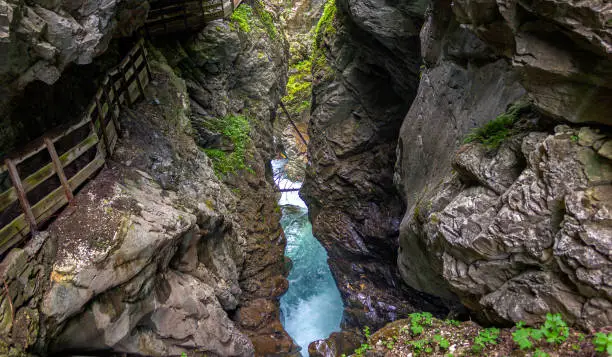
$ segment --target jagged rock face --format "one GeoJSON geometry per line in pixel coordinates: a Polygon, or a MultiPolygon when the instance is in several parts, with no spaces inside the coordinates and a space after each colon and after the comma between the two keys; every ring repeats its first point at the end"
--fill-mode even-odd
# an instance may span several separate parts
{"type": "Polygon", "coordinates": [[[4,298],[2,302],[4,328],[1,347],[12,352],[27,350],[43,354],[73,351],[108,351],[155,356],[179,355],[192,350],[223,356],[252,356],[253,345],[228,317],[228,311],[235,310],[242,294],[239,278],[245,260],[246,232],[235,213],[237,202],[231,191],[217,180],[208,160],[185,132],[189,125],[186,87],[168,66],[154,63],[154,78],[147,95],[157,98],[160,104],[142,103],[128,116],[121,117],[123,137],[115,152],[115,159],[77,195],[73,206],[64,211],[43,235],[30,241],[25,249],[13,249],[2,263],[2,272],[12,294],[12,303],[4,298]],[[22,323],[12,322],[12,311],[23,317],[22,323]],[[12,329],[13,341],[4,339],[12,329]],[[17,330],[26,338],[15,340],[17,330]]]}
{"type": "MultiPolygon", "coordinates": [[[[592,111],[589,118],[577,105],[567,109],[558,105],[552,112],[547,106],[558,99],[571,104],[584,98],[558,88],[584,88],[583,84],[572,85],[575,78],[553,70],[566,53],[575,53],[574,42],[560,43],[549,37],[552,43],[535,46],[543,51],[551,49],[560,55],[553,58],[535,53],[531,60],[538,62],[540,77],[530,76],[531,69],[510,50],[522,48],[515,36],[533,40],[541,34],[517,34],[491,20],[502,7],[495,4],[458,2],[452,9],[449,1],[435,1],[421,35],[423,57],[427,66],[422,76],[418,94],[405,119],[400,135],[395,180],[402,191],[408,209],[400,227],[400,248],[398,262],[403,280],[419,290],[450,299],[457,297],[480,318],[497,323],[522,320],[532,324],[543,321],[546,312],[562,312],[567,320],[587,328],[609,325],[611,301],[609,279],[612,261],[611,250],[610,198],[612,168],[605,145],[610,139],[606,129],[558,127],[554,130],[523,129],[523,133],[506,139],[499,149],[491,150],[476,142],[459,148],[470,128],[482,125],[506,111],[507,106],[527,93],[539,114],[576,122],[585,120],[606,123],[610,116],[592,111]],[[467,17],[482,27],[459,25],[467,17]],[[545,83],[556,97],[545,94],[539,90],[545,83]]],[[[584,32],[606,14],[603,7],[591,17],[595,2],[585,3],[584,12],[573,12],[576,22],[567,31],[584,32]]],[[[531,18],[523,14],[522,21],[556,21],[558,27],[564,25],[559,13],[544,11],[536,1],[531,18]]],[[[521,31],[546,28],[523,24],[521,31]]],[[[603,60],[597,70],[610,65],[603,60]]],[[[606,30],[597,32],[605,40],[606,30]]]]}
{"type": "Polygon", "coordinates": [[[223,182],[233,190],[241,203],[237,208],[246,231],[245,262],[238,279],[242,294],[233,317],[237,326],[254,342],[256,355],[279,355],[296,353],[297,347],[281,325],[278,299],[288,288],[286,263],[284,257],[285,240],[280,227],[280,211],[277,207],[278,195],[273,185],[269,163],[274,154],[272,122],[275,118],[277,104],[286,81],[287,63],[284,36],[280,33],[272,39],[257,18],[253,15],[250,33],[243,33],[237,26],[221,21],[212,22],[196,36],[184,42],[162,48],[172,66],[183,73],[189,94],[192,128],[197,144],[203,148],[218,148],[218,134],[208,130],[205,122],[234,114],[246,115],[251,123],[250,137],[251,146],[246,154],[247,164],[251,170],[244,170],[224,176],[223,182]]]}
{"type": "Polygon", "coordinates": [[[112,0],[43,1],[1,0],[0,8],[0,113],[13,96],[24,89],[27,84],[37,80],[49,84],[55,83],[65,68],[72,63],[79,64],[87,64],[92,62],[93,58],[105,51],[115,30],[126,35],[144,22],[148,11],[148,2],[112,0]]]}
{"type": "Polygon", "coordinates": [[[392,184],[394,149],[401,120],[415,94],[419,63],[419,50],[417,40],[420,22],[417,4],[393,4],[383,1],[338,1],[338,19],[334,22],[335,34],[324,40],[329,72],[315,78],[310,126],[309,164],[305,182],[300,193],[309,205],[314,234],[328,251],[330,266],[345,303],[344,327],[380,326],[386,322],[415,310],[416,303],[427,304],[426,299],[409,294],[402,286],[395,263],[398,229],[403,206],[392,184]],[[391,31],[391,27],[403,29],[399,32],[391,31]]]}
{"type": "Polygon", "coordinates": [[[523,83],[538,109],[550,116],[575,123],[596,122],[612,125],[609,114],[612,109],[612,64],[612,9],[608,0],[571,1],[549,0],[525,1],[520,0],[488,1],[461,0],[454,2],[453,11],[458,22],[465,24],[501,54],[512,60],[512,65],[523,77],[523,83]]]}
{"type": "Polygon", "coordinates": [[[47,233],[49,237],[40,253],[16,249],[4,262],[10,267],[0,270],[14,293],[15,324],[7,298],[1,301],[3,329],[0,339],[0,351],[33,351],[41,353],[112,352],[152,356],[165,356],[196,352],[214,356],[295,355],[297,348],[280,323],[278,298],[287,288],[287,266],[283,254],[286,241],[280,227],[280,213],[268,163],[273,154],[272,125],[275,106],[285,82],[286,64],[283,44],[271,42],[264,30],[253,28],[253,33],[245,34],[221,21],[210,23],[200,34],[172,45],[164,44],[161,51],[149,47],[150,58],[156,58],[153,80],[147,89],[147,99],[132,111],[123,111],[122,137],[109,167],[77,195],[75,209],[69,209],[51,225],[47,233]],[[201,148],[210,144],[219,133],[205,132],[205,120],[243,113],[250,121],[249,142],[246,155],[249,168],[220,178],[201,148]],[[9,332],[19,338],[5,339],[9,332]],[[186,79],[175,76],[179,71],[186,79]]]}

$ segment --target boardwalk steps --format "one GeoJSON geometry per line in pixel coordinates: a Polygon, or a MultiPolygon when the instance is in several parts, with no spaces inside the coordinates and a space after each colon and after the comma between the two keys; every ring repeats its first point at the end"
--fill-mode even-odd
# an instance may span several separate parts
{"type": "Polygon", "coordinates": [[[199,0],[195,1],[191,0],[153,0],[149,2],[151,7],[145,25],[145,31],[147,35],[152,37],[162,35],[186,31],[193,31],[203,27],[210,22],[219,19],[229,18],[235,9],[243,0],[199,0]]]}
{"type": "Polygon", "coordinates": [[[63,131],[54,135],[49,135],[30,143],[29,150],[9,156],[0,167],[0,174],[8,173],[13,186],[0,193],[0,210],[3,214],[18,202],[21,214],[8,223],[0,227],[0,255],[24,240],[29,233],[35,233],[40,225],[46,221],[73,199],[73,192],[104,165],[105,161],[113,152],[118,139],[119,127],[118,121],[121,105],[131,105],[144,96],[144,89],[152,78],[145,48],[142,39],[132,49],[117,67],[109,71],[80,121],[63,131]],[[51,161],[23,179],[18,166],[28,160],[47,153],[51,161]],[[28,199],[28,194],[55,175],[59,178],[60,185],[39,200],[28,199]],[[60,155],[56,151],[57,143],[82,130],[86,131],[85,137],[60,155]],[[64,171],[72,163],[77,160],[83,160],[85,153],[95,150],[94,158],[69,178],[64,171]]]}

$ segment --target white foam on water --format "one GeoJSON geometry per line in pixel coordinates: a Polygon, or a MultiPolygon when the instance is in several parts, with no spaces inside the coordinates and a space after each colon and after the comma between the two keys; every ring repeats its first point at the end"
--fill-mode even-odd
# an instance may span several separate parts
{"type": "MultiPolygon", "coordinates": [[[[312,228],[308,218],[308,208],[298,195],[298,191],[283,192],[278,204],[282,206],[283,215],[281,222],[287,238],[287,246],[284,254],[293,260],[293,265],[288,277],[289,283],[289,289],[281,298],[281,309],[283,325],[295,342],[302,347],[302,356],[308,356],[308,346],[311,342],[328,337],[330,333],[340,330],[343,308],[341,297],[327,263],[327,252],[312,234],[312,228]]],[[[283,176],[277,183],[280,188],[301,188],[301,182],[292,182],[283,176]]],[[[281,176],[286,160],[273,160],[272,165],[277,176],[281,176]]]]}

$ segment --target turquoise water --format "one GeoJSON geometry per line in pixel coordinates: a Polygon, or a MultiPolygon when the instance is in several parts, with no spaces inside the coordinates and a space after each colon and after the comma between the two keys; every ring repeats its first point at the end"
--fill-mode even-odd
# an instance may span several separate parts
{"type": "MultiPolygon", "coordinates": [[[[302,347],[302,356],[308,356],[308,344],[313,341],[328,337],[331,332],[340,331],[340,325],[343,309],[343,304],[338,290],[327,263],[327,254],[325,250],[312,234],[312,227],[309,220],[307,207],[296,192],[288,192],[282,194],[279,204],[282,209],[282,215],[281,224],[287,238],[287,243],[285,254],[294,262],[288,278],[289,282],[289,290],[280,298],[283,325],[295,342],[302,347]]],[[[283,178],[279,181],[279,188],[299,188],[302,183],[295,183],[283,178]]],[[[275,172],[281,171],[285,160],[274,160],[272,164],[275,172]]]]}

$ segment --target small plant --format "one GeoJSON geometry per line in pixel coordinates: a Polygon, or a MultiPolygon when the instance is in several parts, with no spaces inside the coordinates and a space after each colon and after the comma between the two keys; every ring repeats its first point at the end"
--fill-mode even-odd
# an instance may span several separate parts
{"type": "Polygon", "coordinates": [[[237,8],[232,14],[230,18],[231,22],[230,27],[231,29],[235,29],[236,24],[240,30],[246,33],[251,32],[251,28],[250,23],[253,15],[252,12],[252,8],[247,4],[243,4],[237,8]]]}
{"type": "Polygon", "coordinates": [[[358,356],[363,356],[365,353],[367,351],[373,349],[371,348],[373,347],[366,343],[364,343],[358,348],[354,351],[354,354],[358,356]]]}
{"type": "Polygon", "coordinates": [[[240,169],[249,169],[246,165],[246,156],[247,146],[250,141],[250,124],[247,118],[241,115],[228,115],[228,116],[209,121],[206,125],[208,129],[218,132],[231,141],[234,147],[232,152],[228,152],[214,148],[207,148],[203,150],[212,161],[216,176],[221,177],[229,173],[234,172],[240,169]]]}
{"type": "Polygon", "coordinates": [[[364,326],[363,331],[366,338],[367,339],[369,339],[371,335],[371,331],[369,327],[370,326],[364,326]]]}
{"type": "Polygon", "coordinates": [[[417,356],[422,352],[427,352],[426,350],[431,347],[428,347],[429,341],[426,339],[422,339],[418,340],[415,340],[408,343],[412,346],[413,350],[417,356]]]}
{"type": "Polygon", "coordinates": [[[539,349],[536,349],[533,354],[533,357],[548,357],[551,356],[547,353],[539,349]]]}
{"type": "Polygon", "coordinates": [[[579,137],[576,135],[572,135],[571,137],[571,141],[576,142],[580,141],[579,140],[579,137]]]}
{"type": "Polygon", "coordinates": [[[479,332],[478,336],[475,338],[474,343],[472,347],[473,352],[481,353],[485,349],[487,345],[493,345],[497,344],[497,341],[499,337],[500,330],[497,328],[488,328],[479,332]]]}
{"type": "Polygon", "coordinates": [[[412,335],[418,335],[424,332],[424,326],[431,326],[433,317],[431,313],[425,312],[420,313],[414,313],[409,315],[411,319],[411,323],[410,328],[412,335]]]}
{"type": "Polygon", "coordinates": [[[506,113],[503,113],[493,120],[487,123],[483,126],[475,129],[464,139],[464,143],[479,142],[483,144],[488,149],[497,149],[506,138],[516,133],[513,127],[515,123],[520,117],[521,114],[527,110],[530,106],[528,103],[518,103],[511,106],[506,113]]]}
{"type": "Polygon", "coordinates": [[[384,346],[388,349],[393,349],[395,345],[395,341],[392,339],[387,339],[384,343],[383,341],[384,346]]]}
{"type": "Polygon", "coordinates": [[[547,313],[546,318],[544,325],[540,329],[541,333],[545,338],[547,343],[551,343],[560,344],[564,342],[568,338],[569,334],[569,329],[567,325],[563,320],[561,314],[553,314],[547,313]]]}
{"type": "Polygon", "coordinates": [[[181,355],[181,357],[187,357],[187,354],[184,352],[182,352],[181,355]]]}
{"type": "Polygon", "coordinates": [[[439,345],[441,349],[445,350],[449,348],[450,346],[450,342],[439,334],[436,334],[434,337],[434,341],[438,342],[439,345]]]}
{"type": "Polygon", "coordinates": [[[460,326],[461,322],[456,320],[451,319],[449,320],[445,320],[444,322],[445,324],[457,327],[460,326]]]}
{"type": "Polygon", "coordinates": [[[599,332],[600,333],[596,333],[593,339],[593,345],[595,346],[595,350],[598,352],[605,352],[610,356],[612,356],[612,333],[607,334],[599,332]]]}
{"type": "Polygon", "coordinates": [[[530,331],[531,329],[524,328],[520,328],[513,332],[512,335],[513,341],[518,345],[521,350],[529,349],[533,347],[533,343],[531,340],[531,335],[530,331]]]}

